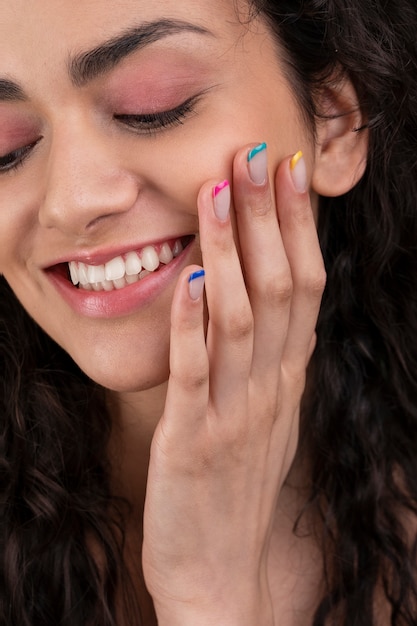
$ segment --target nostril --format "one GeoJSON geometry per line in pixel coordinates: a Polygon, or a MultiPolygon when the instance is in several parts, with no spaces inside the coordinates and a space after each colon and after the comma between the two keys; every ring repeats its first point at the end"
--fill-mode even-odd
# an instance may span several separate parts
{"type": "Polygon", "coordinates": [[[100,225],[102,222],[107,221],[108,218],[112,217],[113,213],[109,213],[107,214],[101,215],[93,219],[87,224],[85,228],[87,232],[88,231],[93,230],[96,226],[100,225]]]}
{"type": "Polygon", "coordinates": [[[54,228],[68,235],[80,237],[89,234],[103,222],[108,222],[110,217],[126,213],[137,204],[138,196],[142,188],[139,179],[117,162],[117,155],[101,144],[88,147],[83,151],[71,138],[71,147],[62,153],[61,144],[51,151],[48,169],[46,173],[44,197],[39,210],[39,222],[46,228],[54,228]]]}

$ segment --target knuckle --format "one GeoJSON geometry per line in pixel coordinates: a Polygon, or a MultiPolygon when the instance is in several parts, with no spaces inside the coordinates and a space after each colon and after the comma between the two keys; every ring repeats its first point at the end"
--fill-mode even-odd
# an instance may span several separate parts
{"type": "Polygon", "coordinates": [[[182,367],[177,374],[171,371],[171,376],[174,380],[176,384],[188,393],[195,393],[205,388],[208,383],[208,368],[204,367],[196,368],[188,367],[190,368],[182,367]]]}
{"type": "Polygon", "coordinates": [[[171,328],[179,335],[185,336],[186,335],[194,335],[195,331],[201,329],[202,322],[200,316],[192,315],[183,315],[180,317],[176,317],[171,320],[171,328]]]}
{"type": "Polygon", "coordinates": [[[278,304],[284,304],[288,303],[291,299],[293,294],[293,284],[291,276],[287,276],[284,278],[277,282],[277,284],[270,286],[268,293],[269,298],[273,301],[278,304]]]}
{"type": "Polygon", "coordinates": [[[216,240],[216,253],[217,253],[223,256],[224,255],[229,255],[232,251],[233,253],[234,245],[232,239],[227,237],[218,237],[216,240]]]}
{"type": "Polygon", "coordinates": [[[223,473],[226,464],[230,463],[241,451],[236,440],[228,439],[223,432],[216,431],[210,434],[206,432],[204,437],[199,437],[194,443],[192,453],[192,463],[189,468],[189,473],[195,477],[202,476],[207,476],[208,473],[223,473]]]}
{"type": "Polygon", "coordinates": [[[227,321],[226,331],[227,335],[232,342],[240,343],[243,342],[252,336],[254,327],[254,321],[252,315],[242,311],[231,314],[227,321]]]}
{"type": "Polygon", "coordinates": [[[292,278],[289,272],[286,272],[285,274],[265,280],[262,290],[262,297],[267,304],[273,307],[282,307],[290,302],[293,294],[293,283],[292,278]]]}
{"type": "Polygon", "coordinates": [[[214,254],[218,256],[228,256],[234,251],[235,247],[235,243],[233,239],[232,233],[229,231],[228,227],[223,225],[218,231],[216,237],[208,241],[201,241],[201,249],[204,257],[205,254],[214,254]]]}
{"type": "Polygon", "coordinates": [[[300,204],[296,204],[292,206],[290,215],[291,221],[296,228],[307,226],[311,223],[311,207],[309,202],[304,201],[300,204]]]}
{"type": "Polygon", "coordinates": [[[290,386],[292,390],[292,394],[295,398],[299,398],[304,391],[306,382],[306,371],[305,367],[297,367],[290,363],[282,364],[282,371],[283,377],[290,386]]]}
{"type": "Polygon", "coordinates": [[[304,278],[304,289],[312,296],[316,298],[321,298],[326,284],[326,273],[323,267],[319,271],[304,278]]]}
{"type": "Polygon", "coordinates": [[[272,212],[275,213],[275,211],[269,191],[260,194],[259,197],[254,197],[249,205],[249,210],[252,215],[257,218],[267,217],[271,215],[272,212]]]}

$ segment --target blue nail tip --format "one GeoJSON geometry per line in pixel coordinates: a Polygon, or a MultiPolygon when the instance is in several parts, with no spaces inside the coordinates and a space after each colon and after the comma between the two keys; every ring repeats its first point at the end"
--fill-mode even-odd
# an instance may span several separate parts
{"type": "Polygon", "coordinates": [[[198,278],[204,277],[205,275],[205,271],[206,270],[202,269],[195,272],[191,273],[188,279],[188,281],[189,283],[198,278]]]}
{"type": "Polygon", "coordinates": [[[267,148],[267,144],[264,142],[263,142],[257,146],[250,151],[247,158],[248,162],[252,160],[257,154],[261,152],[267,148]]]}

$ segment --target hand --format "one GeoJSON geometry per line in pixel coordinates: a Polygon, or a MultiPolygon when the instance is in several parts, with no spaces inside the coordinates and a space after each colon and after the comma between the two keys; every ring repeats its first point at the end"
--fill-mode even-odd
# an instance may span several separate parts
{"type": "Polygon", "coordinates": [[[208,321],[205,330],[203,297],[198,295],[201,278],[188,283],[188,276],[201,268],[190,266],[181,276],[172,305],[170,376],[165,408],[152,443],[144,518],[143,566],[146,583],[153,598],[160,626],[203,626],[208,625],[273,626],[273,615],[266,570],[271,525],[278,496],[294,457],[298,441],[300,399],[304,389],[306,367],[314,346],[316,322],[325,281],[323,265],[308,193],[299,189],[304,186],[304,164],[301,159],[291,172],[289,157],[277,168],[274,199],[267,179],[258,185],[250,179],[249,169],[257,170],[259,181],[266,166],[266,150],[261,151],[247,164],[248,147],[237,154],[233,166],[233,205],[236,218],[235,237],[227,208],[230,189],[226,184],[213,201],[213,190],[219,181],[210,181],[202,187],[198,200],[201,247],[205,272],[208,321]],[[195,291],[190,298],[190,284],[195,291]]]}

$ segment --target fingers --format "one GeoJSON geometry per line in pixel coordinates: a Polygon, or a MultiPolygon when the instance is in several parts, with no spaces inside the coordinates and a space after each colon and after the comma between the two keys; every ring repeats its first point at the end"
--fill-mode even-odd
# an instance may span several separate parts
{"type": "Polygon", "coordinates": [[[239,242],[244,268],[245,279],[254,319],[254,343],[252,365],[252,377],[259,381],[277,376],[277,364],[281,363],[298,378],[303,379],[307,362],[311,352],[310,348],[317,318],[325,279],[323,264],[316,228],[307,190],[307,179],[305,163],[301,153],[292,159],[288,157],[279,166],[275,176],[275,198],[273,199],[268,179],[265,143],[252,149],[240,151],[234,160],[234,198],[239,242]]]}
{"type": "Polygon", "coordinates": [[[176,288],[173,300],[171,314],[170,373],[164,417],[164,427],[184,425],[188,429],[190,424],[198,422],[199,418],[205,418],[207,409],[209,377],[209,366],[205,342],[203,318],[204,299],[203,295],[204,281],[205,277],[202,268],[197,266],[189,266],[182,272],[176,288]]]}
{"type": "Polygon", "coordinates": [[[268,178],[266,145],[240,150],[233,163],[233,200],[237,231],[234,235],[229,211],[231,192],[228,182],[209,181],[202,187],[198,199],[201,247],[205,272],[206,295],[209,320],[205,344],[201,309],[202,303],[201,295],[192,301],[187,275],[182,276],[173,302],[171,346],[171,378],[169,386],[169,405],[173,408],[193,403],[193,410],[210,402],[225,415],[238,413],[237,404],[245,405],[248,393],[248,379],[252,378],[258,390],[267,388],[276,390],[283,373],[302,385],[309,357],[325,279],[323,263],[308,195],[304,160],[299,156],[285,159],[280,165],[275,176],[275,196],[272,195],[268,178]]]}
{"type": "Polygon", "coordinates": [[[234,239],[230,215],[230,187],[227,181],[216,185],[213,180],[202,186],[198,199],[201,247],[206,276],[206,294],[209,319],[207,334],[207,349],[210,365],[210,399],[215,408],[221,407],[223,414],[232,414],[236,412],[236,402],[245,402],[247,390],[247,382],[251,366],[253,342],[253,317],[240,262],[234,239]]]}
{"type": "Polygon", "coordinates": [[[311,355],[315,329],[326,278],[316,227],[308,193],[304,159],[301,153],[297,153],[292,159],[286,159],[279,167],[276,176],[276,189],[277,205],[281,234],[291,271],[293,289],[288,330],[282,361],[282,369],[290,375],[297,377],[304,371],[311,355]]]}
{"type": "Polygon", "coordinates": [[[246,284],[254,319],[254,340],[252,366],[252,371],[256,378],[264,380],[272,378],[277,386],[278,367],[285,343],[289,319],[292,289],[291,272],[279,228],[276,207],[271,191],[267,168],[267,149],[264,143],[249,149],[245,149],[239,152],[234,161],[234,204],[237,220],[237,227],[246,284]]]}

